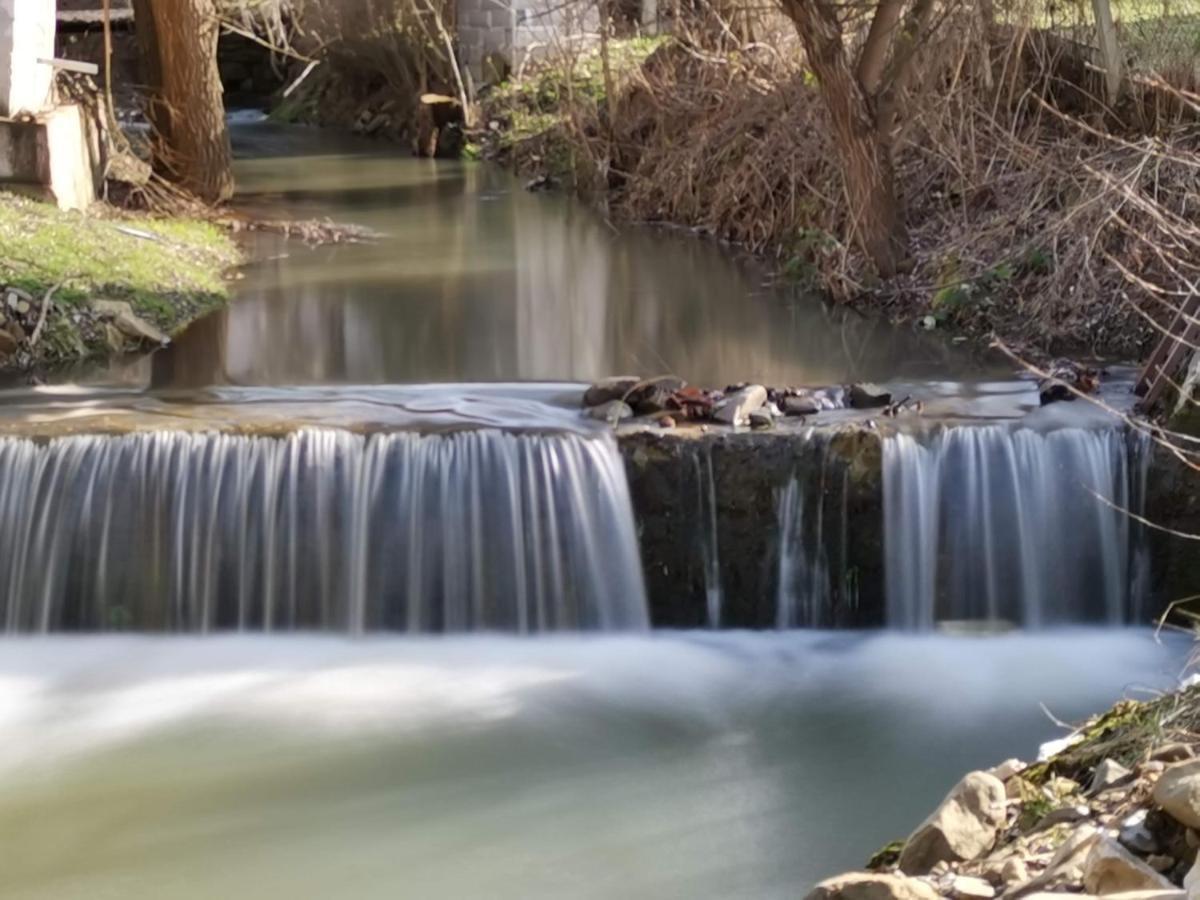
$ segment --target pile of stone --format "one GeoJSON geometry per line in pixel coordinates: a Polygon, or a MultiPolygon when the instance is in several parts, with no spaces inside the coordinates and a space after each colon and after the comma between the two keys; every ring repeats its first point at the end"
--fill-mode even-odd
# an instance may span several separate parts
{"type": "Polygon", "coordinates": [[[591,417],[614,424],[637,418],[653,421],[662,427],[674,427],[684,422],[710,423],[734,427],[771,428],[779,418],[811,416],[824,411],[842,409],[880,409],[884,415],[893,415],[902,409],[919,409],[919,404],[911,404],[907,398],[894,403],[891,393],[872,384],[817,387],[770,387],[747,383],[731,385],[719,390],[697,388],[674,376],[643,379],[636,376],[614,376],[592,384],[584,393],[583,406],[591,417]]]}
{"type": "Polygon", "coordinates": [[[823,881],[809,895],[809,900],[1019,900],[1037,900],[1069,894],[1137,900],[1200,900],[1200,866],[1196,860],[1200,841],[1200,760],[1191,744],[1172,742],[1153,748],[1132,770],[1108,758],[1094,767],[1085,785],[1064,777],[1050,777],[1013,759],[992,770],[968,773],[902,845],[886,847],[869,865],[869,871],[845,874],[823,881]]]}
{"type": "Polygon", "coordinates": [[[44,361],[55,356],[86,356],[88,348],[102,349],[115,353],[168,343],[170,339],[158,329],[135,314],[130,304],[124,301],[97,299],[88,304],[59,304],[53,289],[38,297],[16,285],[0,285],[0,368],[22,368],[38,360],[44,361]],[[72,345],[69,349],[61,346],[64,342],[72,345]]]}

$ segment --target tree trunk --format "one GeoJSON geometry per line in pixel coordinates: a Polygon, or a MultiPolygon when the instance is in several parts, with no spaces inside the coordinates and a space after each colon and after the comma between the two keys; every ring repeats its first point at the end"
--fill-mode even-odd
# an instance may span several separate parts
{"type": "Polygon", "coordinates": [[[150,95],[147,113],[155,132],[155,168],[160,174],[208,203],[217,204],[233,196],[231,153],[216,55],[219,30],[214,0],[134,0],[136,29],[146,86],[150,95]]]}
{"type": "Polygon", "coordinates": [[[874,104],[851,69],[836,12],[822,0],[783,0],[784,11],[796,25],[828,110],[834,139],[842,158],[843,187],[849,209],[850,228],[853,238],[870,259],[881,276],[890,278],[902,269],[908,257],[908,238],[900,201],[896,193],[891,148],[890,128],[877,121],[874,104]]]}

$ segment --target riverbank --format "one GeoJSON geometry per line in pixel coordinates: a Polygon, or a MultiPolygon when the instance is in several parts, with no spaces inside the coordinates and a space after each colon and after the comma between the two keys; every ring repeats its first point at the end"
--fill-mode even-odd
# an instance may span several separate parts
{"type": "Polygon", "coordinates": [[[206,222],[127,216],[112,211],[82,215],[8,194],[0,194],[0,302],[0,371],[25,371],[93,358],[102,358],[162,344],[195,320],[229,300],[223,273],[238,261],[240,255],[228,234],[206,222]]]}
{"type": "Polygon", "coordinates": [[[1129,95],[1118,119],[1097,119],[1079,102],[1087,83],[1062,87],[1073,75],[1066,62],[1048,71],[1039,56],[1053,36],[1027,33],[1011,64],[1012,88],[1001,97],[965,61],[975,54],[1011,52],[1002,35],[989,49],[945,41],[955,87],[942,97],[925,92],[897,140],[895,162],[912,247],[909,271],[883,282],[853,244],[840,181],[839,150],[828,136],[826,109],[793,41],[723,51],[673,38],[613,43],[607,68],[595,52],[535,68],[485,94],[477,152],[525,175],[534,187],[560,185],[590,199],[617,221],[678,225],[734,244],[770,261],[782,276],[842,303],[920,328],[946,331],[986,343],[998,336],[1030,357],[1063,354],[1134,360],[1143,358],[1157,338],[1177,274],[1159,251],[1177,216],[1186,214],[1197,143],[1164,115],[1150,124],[1138,120],[1159,98],[1129,95]]]}
{"type": "Polygon", "coordinates": [[[1011,759],[990,770],[968,773],[907,839],[888,845],[867,863],[867,871],[827,878],[809,894],[810,900],[872,897],[896,900],[930,900],[937,897],[978,900],[1066,894],[1118,895],[1147,890],[1162,898],[1184,898],[1200,878],[1196,864],[1200,835],[1200,743],[1196,737],[1200,714],[1200,688],[1193,685],[1144,702],[1124,700],[1059,740],[1043,746],[1044,760],[1031,764],[1011,759]]]}

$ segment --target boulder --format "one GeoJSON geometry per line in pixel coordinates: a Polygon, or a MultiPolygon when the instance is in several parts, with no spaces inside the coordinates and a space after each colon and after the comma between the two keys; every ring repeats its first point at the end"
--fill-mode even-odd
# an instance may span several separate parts
{"type": "Polygon", "coordinates": [[[1109,837],[1101,836],[1095,841],[1082,867],[1083,883],[1086,890],[1091,893],[1104,895],[1133,891],[1175,890],[1172,883],[1109,837]]]}
{"type": "Polygon", "coordinates": [[[767,409],[763,408],[750,412],[749,417],[749,423],[752,429],[768,429],[774,427],[774,418],[767,409]]]}
{"type": "Polygon", "coordinates": [[[1153,788],[1152,795],[1154,802],[1178,822],[1193,829],[1200,829],[1200,760],[1194,759],[1170,766],[1164,770],[1153,788]]]}
{"type": "Polygon", "coordinates": [[[583,396],[583,406],[588,407],[596,407],[615,400],[623,400],[630,391],[640,383],[640,379],[636,376],[613,376],[601,380],[591,385],[585,392],[583,396]]]}
{"type": "Polygon", "coordinates": [[[750,414],[764,406],[767,400],[767,393],[765,388],[760,385],[749,385],[727,395],[714,412],[714,419],[727,424],[738,426],[749,424],[750,414]]]}
{"type": "Polygon", "coordinates": [[[964,777],[951,791],[937,808],[910,836],[900,857],[899,868],[908,875],[926,874],[939,862],[965,861],[974,859],[991,848],[1006,819],[1006,796],[1003,782],[987,772],[973,772],[964,777]]]}
{"type": "Polygon", "coordinates": [[[94,300],[91,305],[98,315],[111,321],[122,333],[136,340],[159,345],[164,345],[170,342],[168,337],[152,325],[135,314],[129,302],[106,300],[94,300]]]}
{"type": "Polygon", "coordinates": [[[876,873],[850,873],[825,880],[817,885],[807,896],[806,900],[938,900],[939,895],[933,887],[924,881],[899,875],[876,873]]]}

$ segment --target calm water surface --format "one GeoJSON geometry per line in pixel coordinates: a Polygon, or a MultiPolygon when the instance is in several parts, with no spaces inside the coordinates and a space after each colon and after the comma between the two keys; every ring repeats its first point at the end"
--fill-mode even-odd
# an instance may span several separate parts
{"type": "Polygon", "coordinates": [[[255,126],[235,130],[241,207],[267,217],[328,219],[360,225],[380,233],[378,242],[308,248],[297,242],[261,236],[250,249],[259,261],[247,266],[234,305],[198,324],[172,349],[138,365],[120,367],[126,380],[152,387],[307,384],[514,381],[585,381],[616,373],[682,375],[694,383],[717,385],[752,379],[772,383],[831,383],[864,379],[940,379],[1008,370],[1012,367],[983,368],[967,349],[953,347],[941,337],[828,308],[794,291],[771,285],[758,267],[737,261],[707,240],[646,228],[617,232],[587,208],[560,195],[528,194],[519,181],[491,165],[406,159],[384,145],[354,141],[309,130],[255,126]]]}

